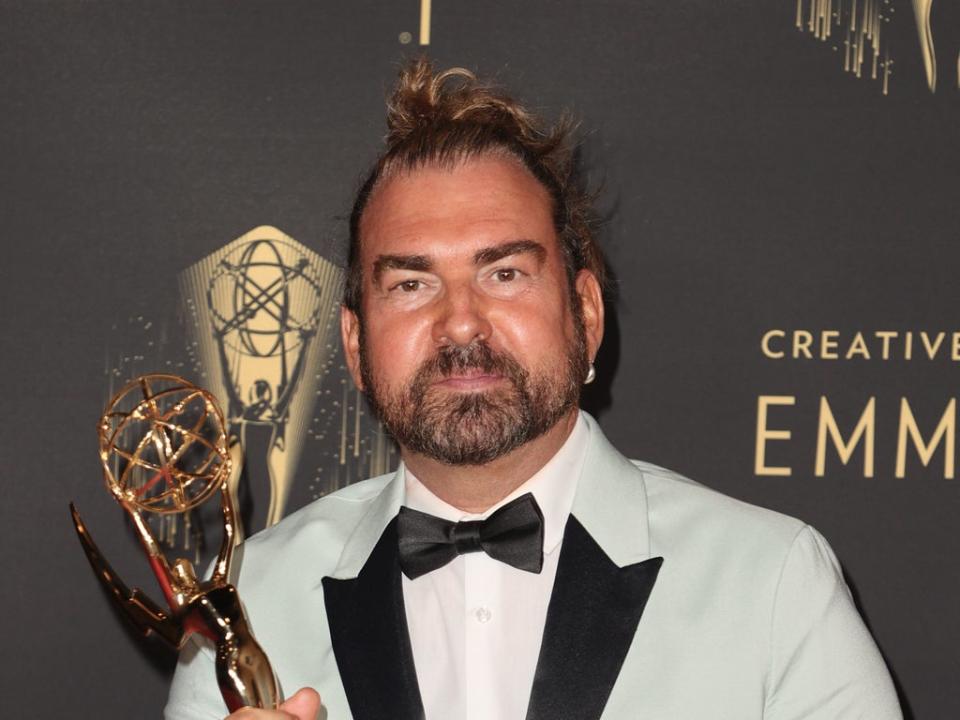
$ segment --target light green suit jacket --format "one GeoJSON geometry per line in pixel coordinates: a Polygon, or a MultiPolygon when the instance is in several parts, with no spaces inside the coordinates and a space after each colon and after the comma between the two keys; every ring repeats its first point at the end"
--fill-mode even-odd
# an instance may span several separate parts
{"type": "MultiPolygon", "coordinates": [[[[817,531],[794,519],[728,498],[662,468],[626,459],[606,440],[595,421],[587,415],[591,439],[564,538],[527,720],[898,720],[902,717],[890,676],[852,601],[835,556],[817,531]]],[[[309,505],[245,543],[238,586],[256,636],[272,661],[284,693],[309,685],[319,690],[329,720],[417,720],[423,716],[403,610],[394,524],[404,493],[402,472],[361,482],[309,505]]],[[[227,714],[216,685],[211,647],[196,639],[182,652],[165,712],[166,720],[211,720],[227,714]]]]}

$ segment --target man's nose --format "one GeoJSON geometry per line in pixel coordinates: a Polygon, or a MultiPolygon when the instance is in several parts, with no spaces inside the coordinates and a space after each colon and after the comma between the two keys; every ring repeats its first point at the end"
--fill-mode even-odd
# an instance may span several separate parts
{"type": "Polygon", "coordinates": [[[487,307],[483,297],[472,284],[467,282],[447,287],[440,308],[440,312],[434,325],[433,338],[438,345],[450,345],[465,346],[477,340],[488,340],[493,329],[487,318],[487,307]]]}

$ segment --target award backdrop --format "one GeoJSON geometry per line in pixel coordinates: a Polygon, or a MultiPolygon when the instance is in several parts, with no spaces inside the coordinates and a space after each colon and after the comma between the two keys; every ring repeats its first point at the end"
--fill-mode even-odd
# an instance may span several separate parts
{"type": "MultiPolygon", "coordinates": [[[[128,583],[157,593],[132,531],[105,492],[96,449],[95,424],[112,392],[145,371],[179,373],[215,393],[244,452],[238,487],[244,529],[254,532],[317,497],[394,466],[398,458],[343,369],[336,329],[350,200],[384,133],[383,100],[402,58],[426,50],[441,66],[462,65],[497,79],[551,118],[569,106],[583,122],[580,160],[591,184],[601,189],[602,239],[617,281],[596,383],[585,401],[615,444],[627,454],[675,469],[727,494],[803,518],[828,536],[895,678],[908,717],[938,720],[960,715],[957,428],[960,177],[959,5],[926,0],[607,1],[355,1],[105,2],[0,0],[0,216],[6,235],[1,273],[4,398],[1,609],[8,650],[0,690],[5,717],[158,717],[175,658],[158,644],[141,643],[90,575],[66,508],[73,498],[99,544],[128,583]]],[[[188,515],[153,528],[180,556],[209,559],[217,545],[202,517],[188,515]]]]}

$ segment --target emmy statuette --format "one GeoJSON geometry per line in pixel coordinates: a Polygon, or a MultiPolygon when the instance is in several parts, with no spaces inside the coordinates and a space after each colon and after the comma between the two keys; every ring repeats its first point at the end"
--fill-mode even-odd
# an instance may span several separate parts
{"type": "Polygon", "coordinates": [[[145,636],[154,633],[179,650],[194,632],[208,638],[216,648],[216,679],[229,712],[245,707],[276,708],[280,700],[276,679],[267,657],[252,634],[237,591],[229,581],[237,530],[234,505],[228,482],[235,460],[228,449],[222,414],[212,394],[175,375],[152,374],[139,377],[121,389],[110,402],[98,426],[100,456],[108,489],[131,519],[168,607],[161,607],[138,588],[130,589],[119,577],[97,547],[74,505],[70,505],[76,531],[92,568],[113,601],[145,636]],[[209,579],[200,581],[189,559],[167,560],[143,513],[184,514],[213,498],[219,491],[223,530],[221,546],[209,579]]]}

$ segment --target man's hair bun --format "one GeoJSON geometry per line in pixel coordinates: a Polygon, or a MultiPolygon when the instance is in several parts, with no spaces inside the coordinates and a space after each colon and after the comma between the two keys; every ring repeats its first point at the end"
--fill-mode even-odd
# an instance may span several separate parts
{"type": "Polygon", "coordinates": [[[421,56],[402,69],[396,87],[387,102],[387,146],[399,145],[418,133],[434,131],[451,124],[484,126],[491,130],[498,130],[505,136],[513,135],[515,141],[537,144],[542,143],[545,138],[538,120],[494,85],[482,82],[469,70],[457,67],[436,73],[426,56],[421,56]]]}

